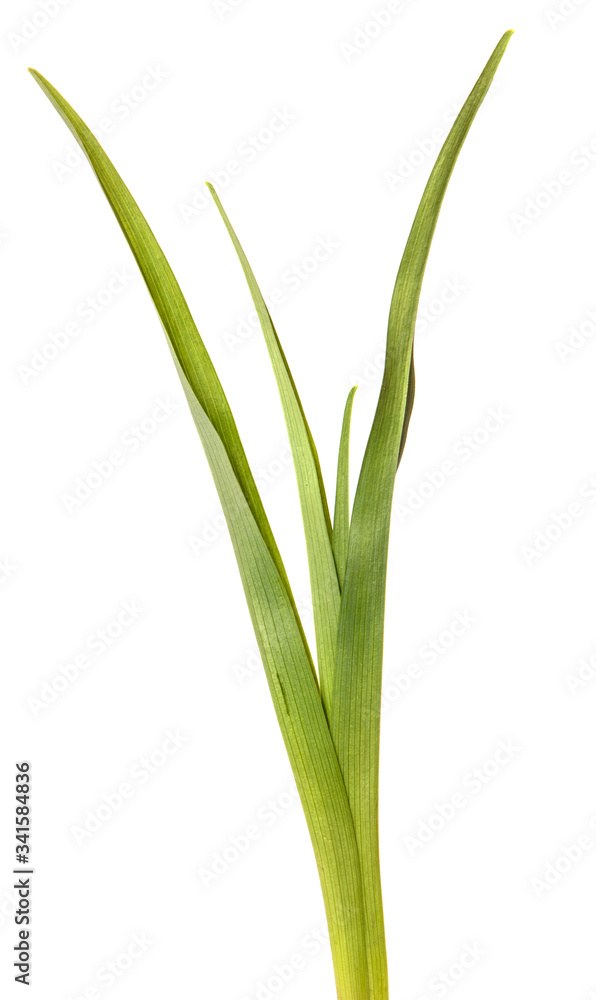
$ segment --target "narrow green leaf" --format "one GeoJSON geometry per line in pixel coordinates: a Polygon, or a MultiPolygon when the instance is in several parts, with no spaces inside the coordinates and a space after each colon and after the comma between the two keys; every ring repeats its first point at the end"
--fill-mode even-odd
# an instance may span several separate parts
{"type": "Polygon", "coordinates": [[[229,234],[243,271],[260,323],[278,387],[294,462],[304,527],[310,573],[321,695],[326,712],[330,715],[340,602],[340,587],[332,546],[332,531],[324,485],[317,452],[291,372],[267,307],[252,270],[237,236],[213,186],[207,184],[229,234]]]}
{"type": "Polygon", "coordinates": [[[315,852],[327,914],[339,997],[343,1000],[366,1000],[368,993],[362,890],[357,844],[345,786],[324,711],[313,666],[287,578],[221,385],[168,263],[134,200],[90,131],[54,88],[34,72],[35,78],[57,108],[86,153],[135,256],[161,320],[197,428],[202,441],[226,517],[277,717],[298,787],[315,852]]]}
{"type": "Polygon", "coordinates": [[[316,857],[326,910],[334,964],[338,997],[347,1000],[365,1000],[369,997],[365,945],[364,914],[359,856],[346,789],[317,686],[287,591],[236,478],[226,450],[180,369],[178,370],[207,456],[230,532],[250,613],[278,720],[299,791],[316,857]]]}
{"type": "Polygon", "coordinates": [[[412,359],[414,329],[423,276],[442,201],[455,163],[475,116],[487,92],[512,33],[508,32],[499,42],[446,139],[426,187],[401,261],[390,308],[385,366],[379,400],[363,462],[353,509],[340,617],[331,728],[347,787],[355,824],[363,875],[371,995],[377,1000],[385,1000],[388,992],[378,845],[378,785],[381,688],[386,573],[391,505],[396,471],[405,440],[406,425],[413,402],[414,385],[412,359]]]}
{"type": "Polygon", "coordinates": [[[151,229],[125,184],[92,132],[69,104],[47,80],[33,68],[29,71],[63,119],[88,159],[131,249],[156,308],[172,350],[193,390],[224,443],[236,475],[276,564],[289,588],[282,561],[274,539],[227,400],[211,359],[200,336],[178,283],[151,229]]]}
{"type": "Polygon", "coordinates": [[[354,397],[358,386],[354,386],[351,390],[346,401],[341,432],[338,463],[333,530],[333,549],[341,588],[343,586],[348,549],[349,527],[349,448],[351,417],[354,397]]]}

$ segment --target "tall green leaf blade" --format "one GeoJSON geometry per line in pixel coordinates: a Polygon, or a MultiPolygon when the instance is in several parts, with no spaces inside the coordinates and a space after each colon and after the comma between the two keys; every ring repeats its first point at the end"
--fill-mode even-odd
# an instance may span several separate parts
{"type": "Polygon", "coordinates": [[[172,272],[142,214],[97,141],[78,116],[50,84],[32,72],[85,151],[136,258],[160,318],[216,484],[236,554],[245,593],[277,715],[303,805],[317,861],[329,926],[338,992],[342,1000],[366,1000],[368,993],[362,890],[357,844],[346,790],[320,696],[314,668],[287,579],[225,396],[172,272]]]}
{"type": "Polygon", "coordinates": [[[93,133],[70,105],[46,79],[34,69],[29,69],[32,75],[65,122],[88,159],[131,249],[156,308],[172,350],[193,390],[224,443],[236,475],[268,546],[289,590],[284,568],[229,405],[213,364],[197,329],[179,285],[151,229],[133,197],[93,133]]]}
{"type": "Polygon", "coordinates": [[[339,579],[332,546],[332,531],[322,474],[317,452],[294,381],[267,306],[240,242],[213,186],[207,184],[228,232],[241,265],[260,323],[278,387],[295,468],[305,534],[311,584],[321,695],[326,712],[330,714],[336,651],[340,601],[339,579]]]}
{"type": "Polygon", "coordinates": [[[331,727],[346,784],[355,825],[362,868],[366,918],[370,989],[375,1000],[385,1000],[388,992],[379,859],[378,826],[378,789],[380,716],[385,590],[390,517],[395,475],[405,440],[406,425],[413,402],[412,352],[415,323],[423,276],[442,201],[456,161],[475,116],[487,92],[513,32],[507,32],[499,42],[446,139],[426,187],[400,265],[390,308],[385,366],[379,400],[363,462],[353,508],[340,617],[331,727]]]}
{"type": "Polygon", "coordinates": [[[309,657],[284,584],[236,478],[226,450],[179,368],[192,414],[207,456],[230,532],[250,613],[278,720],[298,787],[316,857],[325,904],[334,963],[338,997],[347,1000],[368,1000],[368,989],[362,887],[357,843],[346,790],[309,657]]]}
{"type": "Polygon", "coordinates": [[[338,463],[333,528],[333,547],[340,584],[343,588],[348,549],[349,529],[349,446],[351,419],[353,402],[357,387],[351,389],[346,401],[341,432],[338,463]]]}

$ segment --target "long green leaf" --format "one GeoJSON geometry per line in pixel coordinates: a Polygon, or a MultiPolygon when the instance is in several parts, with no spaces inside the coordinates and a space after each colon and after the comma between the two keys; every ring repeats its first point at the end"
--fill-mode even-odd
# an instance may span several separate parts
{"type": "Polygon", "coordinates": [[[309,564],[321,695],[328,717],[331,709],[340,602],[340,585],[332,545],[332,531],[326,496],[317,452],[294,381],[267,306],[240,242],[213,186],[207,184],[229,234],[243,271],[260,323],[278,387],[294,463],[301,507],[309,564]]]}
{"type": "Polygon", "coordinates": [[[71,129],[87,155],[139,265],[160,318],[199,434],[206,452],[230,532],[249,609],[266,672],[274,706],[300,794],[317,861],[329,925],[338,992],[342,1000],[367,1000],[368,992],[362,888],[357,844],[347,794],[326,718],[313,666],[284,568],[263,509],[224,393],[172,272],[140,210],[91,132],[53,87],[33,70],[33,75],[71,129]]]}
{"type": "Polygon", "coordinates": [[[316,857],[325,904],[334,963],[338,997],[347,1000],[365,1000],[369,997],[361,874],[356,838],[346,790],[319,693],[286,589],[235,476],[225,448],[181,372],[179,372],[209,462],[229,528],[251,617],[278,720],[298,787],[316,857]]]}
{"type": "Polygon", "coordinates": [[[487,92],[513,32],[507,32],[499,42],[446,139],[426,187],[401,262],[392,298],[388,328],[386,358],[380,395],[358,483],[351,521],[348,555],[341,606],[331,728],[347,787],[355,824],[363,875],[371,995],[377,1000],[385,1000],[388,994],[378,843],[378,784],[381,686],[386,575],[390,516],[395,476],[413,400],[412,352],[415,323],[424,272],[442,201],[460,151],[475,116],[487,92]]]}
{"type": "Polygon", "coordinates": [[[351,389],[346,402],[345,407],[340,440],[337,475],[333,530],[333,548],[341,587],[343,587],[348,548],[349,530],[349,447],[351,419],[353,402],[357,387],[351,389]]]}
{"type": "Polygon", "coordinates": [[[160,318],[170,345],[189,383],[225,445],[237,477],[278,568],[286,580],[285,571],[228,402],[210,357],[200,336],[179,285],[151,229],[133,197],[94,135],[77,113],[50,83],[34,69],[29,69],[32,75],[67,125],[88,159],[132,251],[160,318]]]}

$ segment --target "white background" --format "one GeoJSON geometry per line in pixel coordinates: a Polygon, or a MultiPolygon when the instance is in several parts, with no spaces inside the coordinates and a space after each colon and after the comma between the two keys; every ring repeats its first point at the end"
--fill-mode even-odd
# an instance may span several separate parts
{"type": "Polygon", "coordinates": [[[595,843],[596,681],[569,682],[595,653],[594,594],[596,423],[595,269],[596,162],[577,150],[596,139],[595,2],[587,0],[557,19],[555,0],[409,0],[378,33],[369,17],[385,3],[245,0],[219,13],[209,0],[71,0],[45,21],[35,0],[5,0],[2,11],[2,355],[0,395],[2,434],[1,603],[3,660],[0,877],[0,975],[3,996],[21,996],[12,968],[13,771],[15,759],[30,759],[33,767],[33,999],[70,1000],[82,997],[331,1000],[334,989],[329,947],[316,945],[324,913],[313,856],[264,679],[254,664],[255,643],[215,491],[150,300],[88,164],[65,168],[72,137],[25,69],[32,64],[48,77],[93,127],[110,118],[104,145],[141,205],[170,259],[227,391],[309,629],[307,569],[294,479],[276,390],[260,334],[229,339],[251,306],[236,259],[213,206],[183,218],[195,192],[235,157],[242,170],[219,189],[266,295],[279,287],[285,296],[275,316],[321,455],[331,499],[343,400],[357,380],[351,464],[357,471],[373,411],[390,294],[402,250],[433,159],[431,135],[467,94],[504,29],[518,29],[455,171],[429,263],[422,304],[433,320],[420,326],[416,350],[418,392],[406,453],[397,477],[387,606],[385,714],[382,733],[381,834],[392,997],[587,999],[596,987],[594,951],[595,848],[571,864],[561,853],[586,835],[595,843]],[[116,449],[124,460],[72,510],[66,496],[116,449]],[[422,847],[409,840],[458,791],[467,801],[422,847]],[[249,825],[259,838],[216,879],[204,873],[249,825]],[[107,287],[113,269],[125,269],[126,285],[100,313],[83,313],[85,300],[107,287]],[[144,610],[100,653],[96,632],[117,619],[124,601],[144,610]],[[126,433],[149,418],[160,399],[175,410],[133,450],[126,433]],[[245,144],[281,110],[288,125],[249,159],[245,144]],[[321,238],[337,246],[312,274],[288,283],[321,238]],[[110,818],[105,802],[124,782],[133,793],[110,818]],[[482,955],[456,984],[459,957],[469,946],[482,955]],[[516,748],[503,766],[490,765],[501,740],[516,748]],[[88,664],[70,681],[61,671],[84,653],[88,664]],[[456,640],[450,631],[457,613],[474,620],[456,640]],[[133,961],[125,956],[136,934],[150,943],[133,961]],[[161,750],[169,731],[184,738],[174,754],[161,750]],[[102,820],[86,838],[80,831],[99,808],[102,820]],[[577,503],[564,531],[552,519],[577,503]],[[480,793],[469,774],[477,767],[486,778],[480,793]],[[110,986],[107,963],[117,962],[118,979],[110,986]],[[566,186],[552,184],[563,169],[572,177],[566,186]],[[442,650],[432,663],[430,639],[442,650]]]}

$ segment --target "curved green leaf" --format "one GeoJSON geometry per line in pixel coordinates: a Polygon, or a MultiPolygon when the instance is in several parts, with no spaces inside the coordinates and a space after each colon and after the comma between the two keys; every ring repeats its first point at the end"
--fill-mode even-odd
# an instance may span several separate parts
{"type": "Polygon", "coordinates": [[[225,446],[236,475],[274,559],[287,584],[284,568],[229,405],[210,357],[200,336],[180,287],[151,229],[133,197],[94,135],[77,113],[50,83],[33,68],[29,71],[63,119],[84,152],[101,186],[135,258],[159,316],[172,350],[192,388],[225,446]]]}
{"type": "Polygon", "coordinates": [[[307,548],[311,586],[321,695],[326,712],[330,713],[336,650],[340,600],[339,580],[332,547],[332,531],[323,479],[317,452],[292,375],[268,309],[243,249],[215,190],[211,184],[207,184],[228,232],[241,265],[260,323],[278,387],[294,462],[307,548]]]}
{"type": "Polygon", "coordinates": [[[498,44],[454,124],[439,155],[423,195],[406,246],[397,277],[390,308],[385,365],[380,395],[360,474],[353,509],[340,618],[331,725],[353,813],[362,867],[367,929],[370,987],[375,1000],[385,1000],[388,993],[378,842],[378,789],[380,716],[385,592],[391,506],[396,471],[403,449],[414,389],[412,354],[415,324],[423,277],[442,202],[460,150],[502,58],[512,33],[508,31],[498,44]]]}
{"type": "Polygon", "coordinates": [[[275,709],[301,799],[316,857],[326,910],[335,971],[338,997],[347,1000],[368,1000],[368,988],[361,872],[353,822],[343,778],[312,669],[287,591],[236,478],[226,450],[185,378],[179,370],[192,413],[207,456],[230,532],[246,598],[275,709]]]}
{"type": "Polygon", "coordinates": [[[149,227],[125,185],[88,128],[52,86],[33,70],[33,75],[71,129],[87,155],[139,265],[164,328],[178,373],[213,475],[230,532],[247,601],[276,712],[302,802],[314,848],[327,914],[338,992],[346,1000],[366,1000],[368,993],[362,890],[357,844],[346,790],[320,696],[314,668],[281,559],[259,497],[227,400],[174,276],[149,227]]]}

